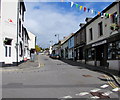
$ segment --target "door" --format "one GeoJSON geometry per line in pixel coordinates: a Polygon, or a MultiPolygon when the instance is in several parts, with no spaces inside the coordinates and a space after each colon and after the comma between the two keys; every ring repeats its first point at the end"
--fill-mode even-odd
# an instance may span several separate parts
{"type": "Polygon", "coordinates": [[[12,50],[11,49],[11,45],[5,45],[5,64],[12,64],[12,57],[11,54],[12,56],[11,52],[12,50]]]}
{"type": "Polygon", "coordinates": [[[100,66],[106,66],[107,62],[107,50],[106,45],[103,45],[96,47],[96,60],[99,61],[100,61],[100,66]]]}

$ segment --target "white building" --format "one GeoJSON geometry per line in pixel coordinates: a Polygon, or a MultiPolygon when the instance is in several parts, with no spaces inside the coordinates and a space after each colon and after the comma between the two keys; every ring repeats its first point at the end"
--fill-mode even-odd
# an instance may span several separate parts
{"type": "MultiPolygon", "coordinates": [[[[24,37],[26,33],[25,33],[25,29],[23,25],[24,21],[24,12],[26,11],[25,7],[24,2],[19,2],[19,0],[12,0],[12,2],[8,0],[7,1],[5,0],[1,0],[2,5],[1,6],[1,20],[2,26],[1,24],[0,41],[0,45],[1,43],[0,48],[1,48],[0,51],[0,66],[14,65],[18,65],[20,63],[24,61],[25,53],[26,51],[24,49],[25,46],[24,41],[24,37]]],[[[29,39],[29,37],[25,38],[28,39],[29,39]]]]}
{"type": "Polygon", "coordinates": [[[119,20],[120,14],[120,3],[116,2],[112,3],[112,4],[102,11],[103,16],[98,15],[91,20],[86,23],[86,41],[87,39],[86,53],[87,54],[86,56],[87,64],[89,64],[97,66],[108,67],[110,69],[116,70],[120,70],[120,26],[119,28],[120,22],[120,18],[119,20]],[[119,26],[117,27],[115,29],[115,26],[119,26]]]}
{"type": "Polygon", "coordinates": [[[36,37],[32,32],[28,31],[27,30],[29,38],[28,44],[29,42],[29,54],[28,59],[30,59],[31,53],[35,53],[35,49],[36,41],[36,37]]]}

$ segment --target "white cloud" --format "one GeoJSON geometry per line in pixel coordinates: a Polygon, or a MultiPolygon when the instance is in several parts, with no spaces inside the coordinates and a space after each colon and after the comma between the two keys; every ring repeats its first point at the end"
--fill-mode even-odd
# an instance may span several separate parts
{"type": "MultiPolygon", "coordinates": [[[[60,12],[55,6],[51,6],[47,4],[43,4],[45,5],[39,3],[39,4],[34,3],[30,4],[32,3],[28,3],[26,4],[27,8],[26,17],[25,21],[25,25],[27,28],[29,30],[35,34],[37,35],[37,44],[44,46],[44,47],[49,46],[49,41],[51,41],[51,40],[55,42],[57,42],[57,38],[53,35],[58,34],[60,34],[60,39],[63,39],[63,37],[69,35],[71,33],[76,32],[79,28],[79,26],[80,22],[84,22],[84,20],[86,16],[87,12],[85,15],[82,15],[78,17],[74,12],[70,12],[65,14],[64,13],[60,13],[60,12]],[[37,9],[32,9],[35,7],[37,9]],[[39,8],[40,6],[40,10],[39,8]]],[[[92,15],[90,14],[89,14],[87,15],[92,15]]]]}
{"type": "MultiPolygon", "coordinates": [[[[58,9],[56,5],[51,5],[47,3],[33,2],[34,3],[27,2],[26,5],[27,10],[26,12],[25,21],[25,25],[27,29],[35,34],[36,34],[37,38],[37,44],[43,46],[41,47],[45,47],[49,46],[50,43],[48,42],[52,40],[54,43],[57,42],[57,38],[53,35],[58,34],[60,35],[60,39],[63,39],[64,36],[67,36],[72,33],[77,31],[79,28],[79,24],[84,22],[85,18],[88,17],[93,17],[93,15],[89,13],[84,13],[81,15],[75,13],[77,12],[68,12],[64,13],[60,11],[65,9],[64,8],[58,9]]],[[[92,4],[87,4],[87,7],[91,7],[94,5],[92,4]]],[[[71,9],[73,8],[68,8],[71,9]]]]}

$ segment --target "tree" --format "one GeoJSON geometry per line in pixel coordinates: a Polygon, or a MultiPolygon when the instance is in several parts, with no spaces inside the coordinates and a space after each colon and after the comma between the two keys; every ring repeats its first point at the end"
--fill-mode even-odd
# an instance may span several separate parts
{"type": "Polygon", "coordinates": [[[35,47],[36,52],[41,52],[41,48],[37,45],[35,47]]]}

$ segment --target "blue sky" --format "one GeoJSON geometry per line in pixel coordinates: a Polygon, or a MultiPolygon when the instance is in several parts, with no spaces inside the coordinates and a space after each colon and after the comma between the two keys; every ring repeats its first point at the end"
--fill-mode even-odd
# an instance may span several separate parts
{"type": "MultiPolygon", "coordinates": [[[[75,7],[75,4],[71,9],[70,5],[70,1],[69,3],[67,2],[25,2],[26,10],[27,10],[25,16],[25,24],[26,28],[37,36],[37,44],[44,48],[49,47],[50,43],[50,41],[54,41],[52,42],[55,43],[57,42],[57,38],[53,35],[58,34],[60,35],[60,39],[63,39],[64,36],[68,36],[70,34],[75,32],[80,28],[79,25],[80,23],[84,23],[86,21],[84,21],[86,17],[93,17],[96,15],[86,12],[82,11],[84,10],[79,10],[79,9],[75,7]]],[[[101,11],[113,2],[74,2],[82,6],[84,6],[88,8],[93,9],[96,11],[101,11]]]]}

